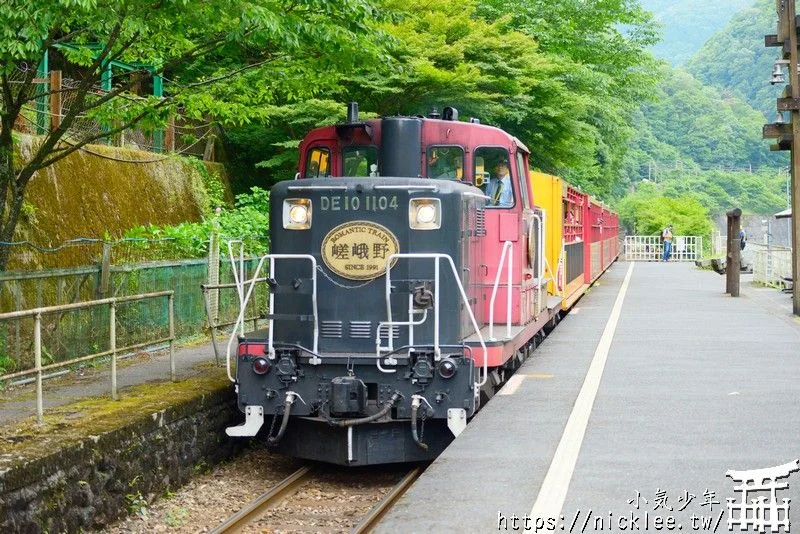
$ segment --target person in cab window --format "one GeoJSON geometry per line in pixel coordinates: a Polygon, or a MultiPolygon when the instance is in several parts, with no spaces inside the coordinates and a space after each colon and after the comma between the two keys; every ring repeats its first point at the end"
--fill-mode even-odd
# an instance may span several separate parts
{"type": "Polygon", "coordinates": [[[511,207],[513,204],[513,192],[508,163],[504,160],[498,163],[494,169],[494,176],[491,180],[487,189],[487,194],[490,198],[489,205],[500,207],[511,207]]]}

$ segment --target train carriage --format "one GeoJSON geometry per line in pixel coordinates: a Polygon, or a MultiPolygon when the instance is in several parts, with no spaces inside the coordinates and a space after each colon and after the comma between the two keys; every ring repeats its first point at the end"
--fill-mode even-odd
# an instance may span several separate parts
{"type": "Polygon", "coordinates": [[[529,152],[523,143],[496,127],[458,120],[457,111],[446,107],[442,117],[395,117],[362,121],[351,104],[346,123],[314,130],[302,141],[298,179],[279,183],[271,190],[271,253],[262,260],[270,289],[269,328],[239,337],[235,357],[229,359],[229,375],[235,383],[245,423],[227,430],[231,436],[255,436],[260,430],[270,444],[292,456],[350,465],[427,460],[438,455],[531,352],[544,331],[614,259],[616,249],[609,246],[611,213],[582,193],[554,177],[529,173],[529,152]],[[548,200],[538,204],[539,188],[548,200]]]}

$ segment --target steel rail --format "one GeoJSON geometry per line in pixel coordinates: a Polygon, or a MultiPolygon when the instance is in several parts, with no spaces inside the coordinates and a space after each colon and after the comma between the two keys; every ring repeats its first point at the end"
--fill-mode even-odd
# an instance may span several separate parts
{"type": "Polygon", "coordinates": [[[425,469],[422,467],[417,467],[411,471],[399,482],[394,487],[377,505],[372,508],[369,512],[353,530],[352,534],[360,534],[370,532],[384,516],[394,504],[420,476],[425,469]]]}
{"type": "Polygon", "coordinates": [[[239,532],[242,528],[251,523],[269,509],[298,490],[308,479],[312,472],[312,467],[306,466],[299,469],[266,492],[255,499],[212,531],[212,534],[218,534],[239,532]]]}

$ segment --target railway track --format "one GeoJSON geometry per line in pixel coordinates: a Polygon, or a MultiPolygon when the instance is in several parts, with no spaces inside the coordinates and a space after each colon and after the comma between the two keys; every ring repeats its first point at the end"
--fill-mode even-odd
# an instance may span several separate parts
{"type": "MultiPolygon", "coordinates": [[[[352,478],[352,472],[332,472],[329,467],[304,466],[293,473],[252,501],[211,532],[215,534],[228,534],[245,530],[249,525],[261,527],[264,516],[275,510],[278,506],[285,507],[287,503],[302,499],[290,499],[296,495],[300,497],[312,485],[317,485],[330,493],[338,494],[342,491],[330,479],[345,479],[337,484],[353,485],[360,477],[348,482],[346,478],[352,478]]],[[[424,467],[418,467],[406,473],[399,482],[395,483],[377,503],[366,512],[352,531],[359,534],[370,532],[391,507],[420,475],[424,471],[424,467]]],[[[341,511],[345,521],[350,520],[352,525],[353,510],[347,510],[345,506],[341,511]]],[[[280,523],[279,516],[271,518],[269,522],[280,523]]],[[[330,530],[341,531],[340,527],[335,527],[330,530]]],[[[274,524],[278,529],[284,525],[274,524]]]]}

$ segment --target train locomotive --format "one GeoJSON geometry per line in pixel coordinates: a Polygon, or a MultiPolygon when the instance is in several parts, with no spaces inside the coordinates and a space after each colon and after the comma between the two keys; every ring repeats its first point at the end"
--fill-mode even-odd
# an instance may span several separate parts
{"type": "MultiPolygon", "coordinates": [[[[472,416],[531,353],[544,334],[617,257],[617,215],[557,177],[529,171],[529,151],[522,142],[503,131],[473,119],[461,122],[453,107],[425,117],[394,117],[360,121],[356,104],[349,105],[346,123],[315,129],[302,140],[298,175],[272,187],[270,221],[271,252],[260,261],[269,291],[268,329],[230,338],[227,374],[235,384],[245,423],[226,429],[229,436],[264,436],[268,443],[287,455],[345,465],[363,465],[431,460],[463,431],[472,416]]],[[[257,277],[245,285],[250,299],[257,277]]]]}

